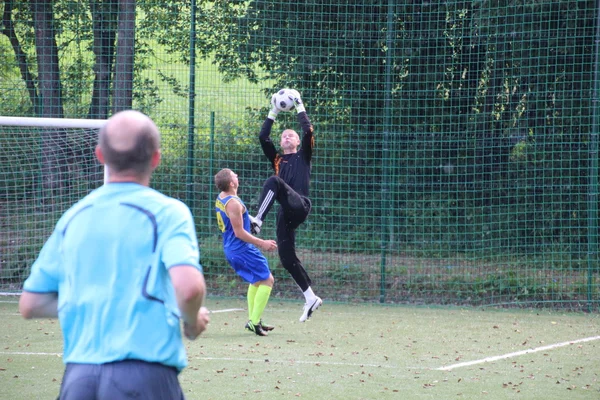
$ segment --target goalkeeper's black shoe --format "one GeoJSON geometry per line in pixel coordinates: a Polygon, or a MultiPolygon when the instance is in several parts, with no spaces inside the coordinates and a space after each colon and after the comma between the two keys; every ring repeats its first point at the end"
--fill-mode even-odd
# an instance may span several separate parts
{"type": "Polygon", "coordinates": [[[273,326],[271,326],[264,323],[261,318],[259,324],[263,330],[268,332],[273,330],[276,328],[273,326]]]}
{"type": "Polygon", "coordinates": [[[261,231],[262,221],[250,215],[249,214],[250,224],[250,230],[253,235],[258,235],[260,232],[261,231]]]}
{"type": "Polygon", "coordinates": [[[256,324],[254,324],[249,320],[245,326],[245,329],[255,333],[256,335],[261,336],[268,336],[267,332],[260,323],[256,324]]]}

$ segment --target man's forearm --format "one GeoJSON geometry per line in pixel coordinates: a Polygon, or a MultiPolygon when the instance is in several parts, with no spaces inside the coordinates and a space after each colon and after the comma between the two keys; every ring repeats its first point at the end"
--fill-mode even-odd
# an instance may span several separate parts
{"type": "Polygon", "coordinates": [[[298,121],[304,134],[311,133],[313,133],[313,127],[309,117],[308,116],[306,112],[301,112],[297,114],[298,121]]]}
{"type": "Polygon", "coordinates": [[[274,121],[268,118],[263,122],[259,135],[259,138],[261,141],[269,139],[272,128],[274,121]]]}
{"type": "Polygon", "coordinates": [[[182,319],[185,323],[194,324],[196,320],[198,312],[203,304],[204,296],[203,291],[202,293],[193,298],[179,301],[178,305],[181,313],[182,319]]]}
{"type": "Polygon", "coordinates": [[[186,265],[181,265],[170,268],[169,273],[175,290],[177,302],[182,318],[186,323],[195,323],[198,312],[203,303],[206,291],[204,278],[201,272],[194,267],[186,265]]]}
{"type": "Polygon", "coordinates": [[[58,318],[58,293],[36,293],[24,291],[21,295],[19,303],[19,310],[23,317],[27,319],[34,318],[58,318]]]}

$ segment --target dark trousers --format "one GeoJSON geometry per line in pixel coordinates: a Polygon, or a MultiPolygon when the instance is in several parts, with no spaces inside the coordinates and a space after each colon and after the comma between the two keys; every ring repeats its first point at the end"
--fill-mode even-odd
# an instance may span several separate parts
{"type": "Polygon", "coordinates": [[[276,200],[280,205],[277,216],[277,227],[276,231],[279,257],[284,268],[287,270],[303,292],[307,290],[312,284],[311,279],[296,254],[295,243],[295,231],[297,227],[305,221],[311,210],[311,201],[306,197],[300,195],[295,191],[280,178],[277,176],[271,176],[264,184],[259,203],[259,210],[255,217],[263,221],[276,200]]]}
{"type": "Polygon", "coordinates": [[[69,363],[66,367],[60,391],[59,400],[123,400],[127,399],[150,400],[183,400],[184,396],[178,380],[178,372],[175,368],[156,363],[152,363],[136,360],[126,360],[117,362],[102,364],[79,364],[69,363]]]}

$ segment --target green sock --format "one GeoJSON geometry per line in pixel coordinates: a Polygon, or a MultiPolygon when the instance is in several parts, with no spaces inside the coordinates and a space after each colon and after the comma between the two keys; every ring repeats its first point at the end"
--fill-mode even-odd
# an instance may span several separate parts
{"type": "Polygon", "coordinates": [[[248,307],[249,319],[252,319],[252,315],[254,307],[255,302],[255,298],[258,290],[258,287],[253,285],[249,285],[247,295],[248,307]]]}
{"type": "Polygon", "coordinates": [[[254,302],[253,311],[250,318],[253,324],[259,324],[261,317],[268,302],[272,289],[271,287],[264,285],[260,285],[257,290],[254,302]]]}

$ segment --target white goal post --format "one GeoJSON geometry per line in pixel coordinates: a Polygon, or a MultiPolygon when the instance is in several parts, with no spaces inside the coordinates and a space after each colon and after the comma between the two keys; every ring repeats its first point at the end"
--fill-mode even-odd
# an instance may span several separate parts
{"type": "MultiPolygon", "coordinates": [[[[63,118],[24,117],[0,116],[0,126],[23,127],[69,129],[89,129],[93,130],[102,128],[107,120],[103,119],[85,119],[63,118]]],[[[106,183],[108,171],[105,167],[103,171],[104,179],[106,183]]]]}
{"type": "Polygon", "coordinates": [[[0,201],[0,284],[0,296],[19,293],[36,254],[52,231],[58,217],[74,203],[107,181],[107,170],[99,164],[94,154],[99,130],[105,125],[106,120],[94,119],[48,118],[0,116],[0,201]]]}
{"type": "Polygon", "coordinates": [[[100,119],[80,119],[58,118],[21,117],[16,117],[0,116],[0,126],[19,126],[42,127],[69,128],[100,129],[106,122],[106,120],[100,119]]]}

